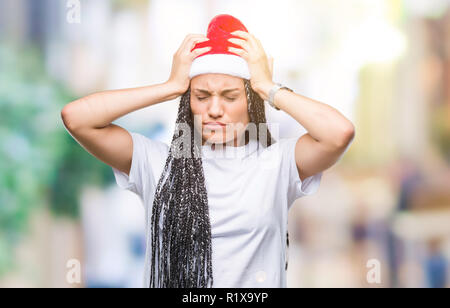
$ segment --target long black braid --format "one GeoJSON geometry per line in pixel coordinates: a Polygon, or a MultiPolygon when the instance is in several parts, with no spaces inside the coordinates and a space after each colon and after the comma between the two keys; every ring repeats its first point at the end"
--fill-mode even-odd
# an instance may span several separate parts
{"type": "MultiPolygon", "coordinates": [[[[211,226],[209,216],[208,198],[206,188],[201,156],[201,138],[195,137],[194,121],[190,106],[190,87],[181,97],[176,123],[176,127],[165,165],[157,186],[153,204],[151,221],[152,247],[150,281],[149,287],[167,287],[198,288],[213,287],[212,262],[211,226]],[[190,128],[190,147],[175,141],[182,137],[183,131],[177,128],[183,125],[190,128]],[[178,151],[183,151],[189,155],[180,156],[178,151]]],[[[267,126],[263,99],[252,89],[249,80],[243,78],[246,93],[250,122],[256,124],[258,142],[260,135],[260,127],[265,131],[260,136],[267,136],[267,140],[260,140],[268,146],[275,142],[272,138],[267,126]]],[[[248,131],[246,131],[246,141],[248,141],[248,131]]]]}

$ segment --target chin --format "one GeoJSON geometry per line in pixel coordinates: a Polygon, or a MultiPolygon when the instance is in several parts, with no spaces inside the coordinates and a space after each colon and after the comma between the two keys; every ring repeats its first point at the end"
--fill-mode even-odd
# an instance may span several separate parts
{"type": "Polygon", "coordinates": [[[219,144],[226,143],[235,139],[234,138],[233,136],[226,136],[224,133],[218,132],[214,133],[204,133],[203,135],[203,139],[205,142],[206,143],[210,143],[219,144]]]}

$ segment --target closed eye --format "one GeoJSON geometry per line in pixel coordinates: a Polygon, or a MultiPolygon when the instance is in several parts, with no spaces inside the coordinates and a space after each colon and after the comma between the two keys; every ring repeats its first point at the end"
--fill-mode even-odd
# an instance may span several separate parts
{"type": "MultiPolygon", "coordinates": [[[[209,97],[197,97],[197,99],[201,101],[206,99],[209,97]]],[[[227,100],[232,101],[236,100],[236,98],[232,98],[226,97],[227,100]]]]}

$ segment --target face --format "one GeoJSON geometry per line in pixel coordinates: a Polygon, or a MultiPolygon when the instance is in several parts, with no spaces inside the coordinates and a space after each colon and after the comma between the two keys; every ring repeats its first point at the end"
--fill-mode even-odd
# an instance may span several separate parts
{"type": "Polygon", "coordinates": [[[250,120],[247,109],[247,101],[243,79],[225,74],[202,74],[191,79],[191,87],[190,100],[191,108],[194,118],[195,127],[202,130],[202,135],[203,143],[226,143],[232,145],[236,145],[241,144],[244,131],[250,120]]]}

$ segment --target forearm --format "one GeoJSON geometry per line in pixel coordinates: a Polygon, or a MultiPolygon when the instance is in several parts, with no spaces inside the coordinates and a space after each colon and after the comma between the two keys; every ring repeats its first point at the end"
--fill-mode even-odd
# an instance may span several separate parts
{"type": "MultiPolygon", "coordinates": [[[[287,90],[282,89],[276,92],[274,99],[274,104],[283,111],[287,113],[303,126],[314,139],[320,142],[334,146],[343,147],[353,138],[354,132],[354,125],[336,109],[328,105],[287,90]]],[[[268,99],[268,94],[273,84],[270,84],[258,91],[261,97],[266,100],[268,99]]]]}
{"type": "Polygon", "coordinates": [[[65,106],[61,113],[63,119],[66,126],[73,130],[86,127],[93,128],[101,128],[107,126],[115,120],[123,116],[136,110],[176,98],[182,94],[170,83],[166,82],[149,86],[136,88],[104,91],[92,94],[72,102],[65,106]]]}

